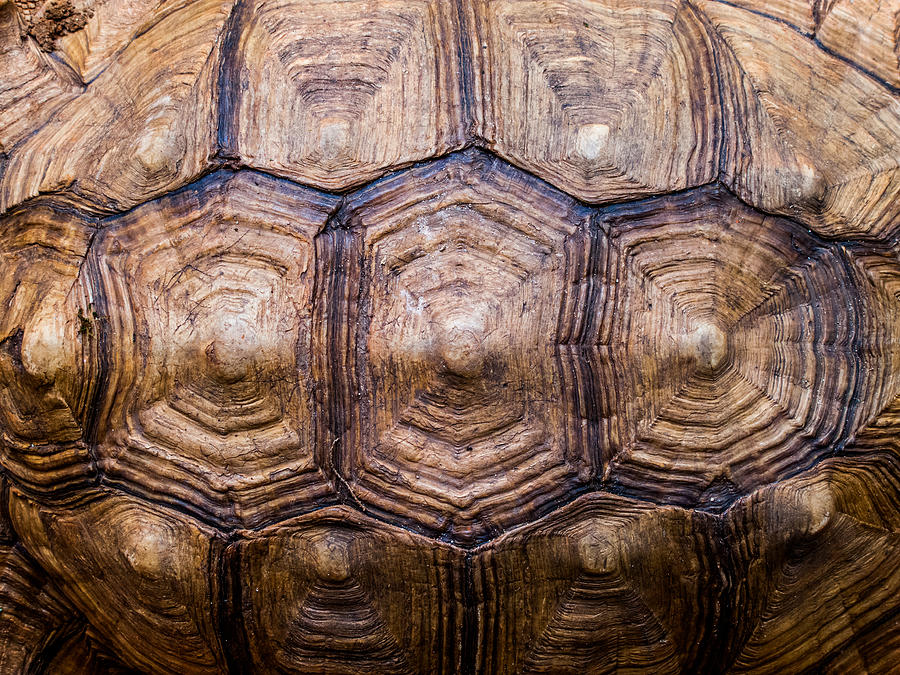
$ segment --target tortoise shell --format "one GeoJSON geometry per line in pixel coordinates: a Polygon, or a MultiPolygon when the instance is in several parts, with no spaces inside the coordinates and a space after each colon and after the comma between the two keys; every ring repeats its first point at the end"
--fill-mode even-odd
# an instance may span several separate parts
{"type": "Polygon", "coordinates": [[[0,3],[0,354],[0,672],[302,673],[891,672],[900,660],[900,6],[895,0],[648,0],[98,0],[0,3]]]}

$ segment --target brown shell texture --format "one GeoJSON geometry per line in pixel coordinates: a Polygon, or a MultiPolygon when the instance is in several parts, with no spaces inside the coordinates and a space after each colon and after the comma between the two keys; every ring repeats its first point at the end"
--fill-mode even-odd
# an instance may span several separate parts
{"type": "Polygon", "coordinates": [[[0,673],[900,673],[900,0],[0,0],[0,673]]]}

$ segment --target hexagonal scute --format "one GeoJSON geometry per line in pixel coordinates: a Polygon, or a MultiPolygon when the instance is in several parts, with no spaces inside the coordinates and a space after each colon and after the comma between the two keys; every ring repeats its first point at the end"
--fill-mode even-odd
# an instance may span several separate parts
{"type": "Polygon", "coordinates": [[[463,621],[464,553],[459,549],[374,520],[343,506],[324,509],[250,535],[229,549],[230,565],[239,580],[239,595],[232,604],[242,615],[243,642],[253,670],[264,672],[329,673],[461,673],[463,621]]]}
{"type": "Polygon", "coordinates": [[[489,148],[519,166],[525,167],[572,195],[591,202],[616,201],[703,185],[717,178],[721,142],[716,68],[708,33],[691,4],[677,0],[626,1],[616,0],[467,0],[474,65],[478,131],[489,148]]]}
{"type": "Polygon", "coordinates": [[[329,494],[326,454],[320,450],[313,398],[317,348],[313,347],[312,312],[315,265],[314,239],[337,202],[334,198],[251,172],[219,172],[186,189],[113,220],[100,236],[91,259],[103,286],[97,305],[108,320],[107,357],[110,375],[99,424],[97,457],[107,480],[155,501],[180,505],[200,517],[228,525],[254,526],[309,510],[329,494]]]}
{"type": "Polygon", "coordinates": [[[0,464],[19,485],[33,492],[58,495],[68,494],[93,479],[95,472],[86,441],[89,410],[95,403],[100,365],[96,316],[90,283],[82,265],[98,223],[75,213],[63,205],[36,204],[3,219],[0,235],[0,267],[5,271],[0,281],[0,302],[5,309],[0,316],[0,464]]]}
{"type": "Polygon", "coordinates": [[[563,312],[568,305],[583,313],[582,280],[592,248],[586,227],[587,211],[565,195],[481,152],[471,151],[378,182],[351,197],[338,217],[344,229],[329,233],[333,262],[324,263],[330,270],[356,270],[333,279],[322,304],[330,307],[328,342],[336,365],[337,418],[342,471],[353,497],[381,512],[391,513],[455,540],[469,542],[532,518],[575,492],[592,475],[591,423],[581,419],[564,386],[562,342],[579,339],[576,321],[563,312]]]}
{"type": "Polygon", "coordinates": [[[48,507],[25,497],[13,489],[10,504],[11,518],[26,548],[101,637],[128,666],[142,672],[222,673],[226,668],[217,628],[219,578],[212,572],[224,545],[214,530],[169,509],[163,509],[128,495],[99,492],[85,493],[83,503],[67,508],[48,507]],[[181,649],[172,651],[172,636],[176,635],[181,649]]]}
{"type": "Polygon", "coordinates": [[[330,0],[251,0],[238,9],[238,33],[226,57],[221,95],[223,113],[219,141],[224,153],[252,166],[325,189],[341,189],[370,181],[387,170],[439,155],[462,146],[464,135],[464,68],[461,61],[458,13],[455,3],[438,0],[356,0],[337,2],[330,0]]]}
{"type": "Polygon", "coordinates": [[[595,493],[585,495],[540,521],[510,533],[476,551],[473,556],[473,589],[477,630],[475,672],[490,673],[561,673],[639,672],[670,673],[703,672],[703,660],[715,636],[715,622],[725,581],[713,562],[715,552],[715,517],[670,507],[663,508],[613,495],[595,493]]]}
{"type": "MultiPolygon", "coordinates": [[[[828,454],[842,449],[858,427],[888,404],[897,388],[897,328],[882,325],[887,305],[873,302],[873,285],[865,281],[866,269],[842,246],[828,244],[791,222],[755,212],[718,187],[607,209],[599,222],[608,232],[609,260],[603,272],[605,291],[595,367],[612,400],[603,413],[611,418],[604,439],[604,482],[614,490],[660,502],[720,510],[737,497],[809,467],[828,454]]],[[[899,301],[882,293],[884,303],[899,301]]]]}

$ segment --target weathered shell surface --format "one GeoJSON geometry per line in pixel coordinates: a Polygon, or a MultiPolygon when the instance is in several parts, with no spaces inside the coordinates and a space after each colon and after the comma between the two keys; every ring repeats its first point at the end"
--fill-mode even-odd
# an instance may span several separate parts
{"type": "Polygon", "coordinates": [[[892,672],[900,658],[900,5],[897,0],[549,0],[109,0],[95,3],[0,1],[0,651],[0,672],[644,672],[892,672]]]}

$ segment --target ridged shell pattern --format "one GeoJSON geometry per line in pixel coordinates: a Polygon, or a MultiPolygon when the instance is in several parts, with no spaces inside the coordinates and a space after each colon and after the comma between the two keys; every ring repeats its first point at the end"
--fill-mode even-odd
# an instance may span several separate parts
{"type": "Polygon", "coordinates": [[[27,30],[61,9],[53,0],[0,6],[0,672],[675,673],[892,672],[900,647],[900,6],[894,1],[618,0],[112,0],[84,5],[86,23],[56,36],[50,53],[27,30]]]}

